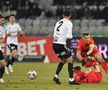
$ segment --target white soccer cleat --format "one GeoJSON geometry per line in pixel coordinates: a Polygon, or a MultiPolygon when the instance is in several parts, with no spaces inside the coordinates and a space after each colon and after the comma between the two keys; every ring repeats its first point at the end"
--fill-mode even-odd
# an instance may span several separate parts
{"type": "Polygon", "coordinates": [[[9,74],[9,72],[7,67],[5,67],[5,72],[8,76],[9,74]]]}
{"type": "Polygon", "coordinates": [[[13,73],[13,69],[12,65],[8,65],[10,66],[8,67],[10,72],[13,73]]]}
{"type": "Polygon", "coordinates": [[[0,83],[4,83],[4,79],[2,78],[0,78],[0,83]]]}

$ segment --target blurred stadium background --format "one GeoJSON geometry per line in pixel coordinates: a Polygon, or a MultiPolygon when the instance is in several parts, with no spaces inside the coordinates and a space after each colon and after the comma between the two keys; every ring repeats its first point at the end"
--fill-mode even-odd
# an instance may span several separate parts
{"type": "MultiPolygon", "coordinates": [[[[11,14],[15,14],[17,18],[17,22],[21,25],[22,28],[25,32],[26,37],[25,38],[21,38],[18,40],[22,42],[26,42],[25,44],[27,44],[27,42],[30,42],[30,38],[33,39],[32,41],[37,41],[41,39],[39,38],[49,38],[44,42],[48,41],[50,41],[50,43],[48,42],[48,44],[52,45],[51,44],[51,39],[53,32],[54,26],[57,20],[61,19],[64,10],[67,9],[71,10],[72,14],[72,18],[71,21],[72,21],[74,26],[73,31],[74,38],[75,37],[80,37],[82,32],[85,31],[89,31],[95,38],[101,51],[105,58],[106,59],[108,59],[108,56],[105,54],[108,53],[108,42],[107,44],[108,36],[108,0],[0,0],[0,13],[1,13],[6,17],[11,14]],[[32,36],[36,37],[36,39],[39,35],[38,40],[34,39],[32,36]],[[25,41],[22,40],[25,39],[25,41]],[[30,37],[27,37],[28,36],[30,37]]],[[[42,48],[39,50],[37,49],[38,52],[41,52],[40,54],[39,53],[35,54],[31,53],[30,55],[44,55],[44,53],[45,52],[48,50],[50,50],[50,48],[45,49],[45,51],[41,53],[42,49],[42,48]]],[[[76,39],[71,42],[75,42],[72,44],[76,49],[78,39],[76,39]]],[[[35,45],[34,42],[32,42],[31,48],[33,44],[34,45],[35,45]]],[[[29,48],[27,52],[28,53],[30,49],[29,48]]],[[[36,49],[32,49],[32,51],[30,51],[31,52],[36,49]]],[[[42,46],[40,43],[40,47],[42,46]]],[[[48,57],[49,59],[49,55],[47,55],[48,57]]],[[[26,52],[27,56],[28,54],[26,52]]],[[[43,47],[44,49],[44,45],[43,47]]],[[[26,48],[28,48],[27,46],[26,48]]],[[[24,52],[24,49],[23,50],[24,52]]]]}
{"type": "Polygon", "coordinates": [[[22,27],[26,34],[27,35],[34,36],[32,35],[45,36],[52,35],[55,22],[62,17],[63,10],[66,8],[67,8],[70,10],[71,10],[73,16],[72,17],[72,21],[74,25],[74,29],[73,31],[74,35],[78,35],[83,31],[90,31],[91,33],[92,34],[103,35],[108,33],[108,1],[106,0],[0,0],[0,13],[4,14],[6,16],[10,15],[11,13],[15,14],[18,20],[18,21],[22,27]]]}
{"type": "MultiPolygon", "coordinates": [[[[101,83],[97,84],[83,84],[79,86],[69,86],[68,83],[68,75],[67,66],[64,66],[64,70],[61,72],[62,76],[61,74],[62,85],[59,86],[55,84],[52,80],[53,75],[54,75],[57,64],[55,63],[43,64],[45,63],[33,63],[36,62],[56,62],[60,61],[56,56],[52,48],[52,37],[54,26],[56,22],[57,21],[62,18],[63,10],[67,9],[71,10],[72,14],[72,17],[71,22],[72,20],[74,26],[73,30],[73,34],[74,36],[70,43],[67,45],[73,49],[71,51],[74,56],[76,52],[77,43],[80,36],[83,31],[89,31],[95,39],[96,45],[99,49],[104,59],[108,62],[108,0],[0,0],[0,13],[3,14],[6,18],[11,14],[15,14],[17,19],[17,21],[25,32],[25,36],[21,37],[19,37],[19,43],[18,52],[19,56],[18,60],[21,61],[25,61],[20,63],[19,62],[14,64],[14,73],[13,73],[9,75],[5,75],[4,78],[6,82],[5,84],[0,84],[0,90],[61,90],[108,90],[108,85],[105,74],[102,69],[103,75],[103,80],[101,83]],[[37,78],[35,80],[31,80],[27,79],[27,72],[32,69],[34,69],[38,74],[37,78]]],[[[3,44],[2,49],[3,47],[3,50],[6,55],[9,54],[8,49],[9,48],[5,48],[6,44],[3,44]]]]}

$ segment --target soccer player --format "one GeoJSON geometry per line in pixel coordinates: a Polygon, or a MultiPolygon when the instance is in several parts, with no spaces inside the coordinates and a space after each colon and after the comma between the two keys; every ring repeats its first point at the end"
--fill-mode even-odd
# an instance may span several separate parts
{"type": "Polygon", "coordinates": [[[78,71],[78,68],[81,68],[77,66],[76,68],[75,66],[74,72],[78,75],[75,76],[75,80],[81,83],[100,83],[102,80],[102,74],[98,65],[95,65],[94,68],[94,70],[89,67],[85,67],[84,65],[83,69],[84,68],[82,72],[80,69],[78,71]]]}
{"type": "Polygon", "coordinates": [[[64,66],[65,62],[68,62],[68,66],[69,78],[69,84],[72,85],[70,84],[74,85],[72,84],[78,85],[79,83],[74,80],[73,75],[73,59],[71,55],[70,51],[66,46],[66,41],[67,39],[71,39],[72,37],[72,31],[73,25],[71,21],[69,19],[71,18],[71,14],[70,11],[64,11],[63,18],[64,19],[59,20],[56,24],[54,29],[54,33],[53,38],[54,36],[53,44],[53,48],[56,54],[61,60],[61,62],[59,63],[54,77],[53,80],[56,84],[61,84],[61,83],[58,76],[63,67],[63,64],[64,66]]]}
{"type": "Polygon", "coordinates": [[[84,57],[88,56],[92,56],[98,61],[99,61],[100,64],[105,71],[107,75],[107,79],[108,77],[108,67],[106,63],[102,57],[99,51],[95,46],[95,43],[92,37],[91,37],[89,32],[84,32],[81,39],[79,40],[77,50],[77,57],[80,61],[84,62],[83,58],[84,60],[84,57]]]}
{"type": "Polygon", "coordinates": [[[24,33],[21,28],[19,24],[17,23],[16,22],[16,18],[14,14],[11,14],[8,19],[9,22],[7,23],[5,27],[7,39],[7,45],[10,51],[10,54],[7,58],[7,64],[5,68],[6,75],[7,74],[9,74],[9,70],[12,74],[13,70],[13,66],[12,68],[13,63],[17,57],[17,53],[18,39],[17,40],[18,35],[24,35],[24,33]]]}
{"type": "Polygon", "coordinates": [[[2,25],[3,25],[4,19],[4,18],[0,13],[0,82],[3,83],[4,83],[4,81],[3,76],[6,63],[5,58],[4,60],[4,56],[1,49],[1,45],[4,41],[5,35],[5,31],[2,25]]]}

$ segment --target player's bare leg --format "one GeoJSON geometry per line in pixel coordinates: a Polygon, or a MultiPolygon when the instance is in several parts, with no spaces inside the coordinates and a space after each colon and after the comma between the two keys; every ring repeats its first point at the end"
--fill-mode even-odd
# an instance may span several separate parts
{"type": "Polygon", "coordinates": [[[100,53],[97,53],[94,57],[98,60],[101,66],[104,70],[106,72],[107,78],[108,80],[108,68],[107,64],[103,58],[102,57],[100,53]]]}

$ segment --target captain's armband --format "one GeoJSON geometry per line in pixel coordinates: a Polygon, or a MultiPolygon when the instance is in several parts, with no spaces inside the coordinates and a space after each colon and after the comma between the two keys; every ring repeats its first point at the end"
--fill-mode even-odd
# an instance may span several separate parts
{"type": "Polygon", "coordinates": [[[89,47],[90,48],[94,48],[94,44],[90,44],[89,47]]]}

